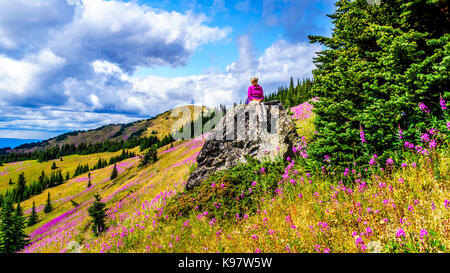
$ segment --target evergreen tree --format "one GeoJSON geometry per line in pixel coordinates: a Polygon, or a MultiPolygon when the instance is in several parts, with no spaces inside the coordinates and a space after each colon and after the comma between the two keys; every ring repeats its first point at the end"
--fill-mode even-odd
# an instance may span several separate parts
{"type": "Polygon", "coordinates": [[[67,170],[66,175],[66,176],[65,180],[67,180],[65,181],[70,180],[70,174],[67,170]]]}
{"type": "Polygon", "coordinates": [[[0,213],[0,253],[13,253],[21,250],[27,243],[27,237],[24,231],[25,225],[25,219],[20,215],[16,212],[14,212],[13,203],[9,198],[3,204],[0,213]]]}
{"type": "Polygon", "coordinates": [[[23,214],[19,204],[18,203],[18,208],[14,214],[13,217],[14,228],[14,232],[13,236],[15,252],[19,251],[29,243],[29,240],[27,235],[24,230],[26,226],[26,220],[23,216],[23,214]]]}
{"type": "Polygon", "coordinates": [[[46,206],[44,208],[44,212],[47,213],[51,212],[53,209],[53,208],[51,204],[50,196],[50,192],[48,192],[48,196],[46,206]]]}
{"type": "Polygon", "coordinates": [[[11,177],[8,184],[11,185],[13,184],[11,177]]]}
{"type": "Polygon", "coordinates": [[[23,199],[24,194],[26,187],[26,182],[25,177],[23,172],[20,174],[19,175],[18,182],[16,188],[16,193],[15,200],[17,200],[17,202],[21,202],[23,199]]]}
{"type": "Polygon", "coordinates": [[[28,221],[27,225],[30,226],[31,226],[37,223],[38,219],[37,213],[36,212],[35,203],[33,200],[32,211],[28,219],[28,221]]]}
{"type": "Polygon", "coordinates": [[[146,152],[144,156],[141,160],[139,164],[140,166],[144,166],[150,163],[153,163],[157,161],[157,147],[154,145],[146,152]]]}
{"type": "Polygon", "coordinates": [[[98,194],[94,194],[95,200],[93,204],[88,210],[89,215],[92,217],[92,230],[95,236],[97,236],[106,229],[106,225],[105,221],[107,216],[106,211],[105,204],[101,202],[100,196],[98,194]]]}
{"type": "Polygon", "coordinates": [[[111,180],[115,179],[118,175],[118,173],[117,168],[115,163],[111,174],[111,180]]]}
{"type": "Polygon", "coordinates": [[[54,161],[51,167],[52,170],[57,169],[56,163],[54,161]]]}
{"type": "Polygon", "coordinates": [[[91,187],[91,174],[89,171],[88,176],[88,181],[87,188],[91,187]]]}
{"type": "Polygon", "coordinates": [[[14,242],[14,221],[13,214],[14,214],[12,201],[10,199],[6,199],[3,204],[0,213],[0,253],[12,253],[15,251],[14,242]]]}
{"type": "Polygon", "coordinates": [[[23,211],[20,205],[20,201],[19,203],[18,201],[16,209],[16,214],[20,216],[23,216],[23,211]]]}
{"type": "MultiPolygon", "coordinates": [[[[419,110],[419,103],[424,103],[437,116],[443,115],[439,106],[439,93],[444,92],[443,97],[447,102],[450,98],[448,86],[448,63],[450,52],[448,26],[450,25],[446,1],[408,0],[383,0],[380,5],[369,5],[366,0],[340,0],[336,2],[336,11],[330,16],[334,25],[332,37],[308,36],[310,42],[325,45],[328,49],[318,53],[318,57],[314,58],[317,69],[313,70],[314,82],[311,95],[319,97],[318,101],[313,103],[316,118],[314,122],[317,132],[311,142],[309,155],[319,163],[323,163],[324,155],[329,155],[332,162],[343,168],[348,167],[355,161],[359,166],[366,165],[372,155],[376,152],[379,161],[386,162],[387,157],[392,157],[401,147],[398,143],[398,125],[404,129],[404,140],[413,141],[416,135],[425,131],[429,117],[419,110]],[[365,133],[365,142],[362,146],[360,139],[360,127],[365,133]]],[[[446,131],[446,122],[442,122],[433,127],[441,131],[446,131]]]]}

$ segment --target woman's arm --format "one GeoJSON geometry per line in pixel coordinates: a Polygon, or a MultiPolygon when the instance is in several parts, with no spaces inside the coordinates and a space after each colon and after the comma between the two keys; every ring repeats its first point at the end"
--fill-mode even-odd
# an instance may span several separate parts
{"type": "Polygon", "coordinates": [[[248,99],[251,101],[253,98],[251,92],[252,94],[251,90],[252,92],[252,87],[251,85],[248,89],[248,99]]]}

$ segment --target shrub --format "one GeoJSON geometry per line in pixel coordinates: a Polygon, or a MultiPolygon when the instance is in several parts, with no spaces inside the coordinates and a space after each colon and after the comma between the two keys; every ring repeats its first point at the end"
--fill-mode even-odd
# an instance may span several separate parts
{"type": "Polygon", "coordinates": [[[206,215],[218,219],[226,219],[235,218],[238,214],[240,218],[245,214],[249,214],[256,211],[258,203],[263,195],[273,195],[279,181],[286,165],[282,159],[278,158],[274,161],[262,161],[246,156],[247,160],[246,164],[240,163],[229,169],[216,172],[211,175],[200,185],[189,191],[185,191],[176,195],[169,200],[165,209],[166,214],[176,217],[186,215],[190,212],[197,213],[209,212],[206,215]]]}

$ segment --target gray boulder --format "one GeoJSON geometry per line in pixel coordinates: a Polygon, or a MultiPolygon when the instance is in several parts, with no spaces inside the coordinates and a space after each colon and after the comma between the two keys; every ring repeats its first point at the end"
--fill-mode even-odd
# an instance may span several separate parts
{"type": "Polygon", "coordinates": [[[185,189],[189,190],[201,184],[212,173],[235,166],[239,162],[246,163],[245,155],[247,154],[257,159],[262,160],[266,158],[273,159],[280,155],[284,158],[292,154],[292,147],[300,143],[300,139],[295,129],[295,125],[280,101],[271,101],[260,103],[251,103],[248,105],[236,105],[227,111],[226,115],[222,117],[208,136],[197,158],[197,167],[188,178],[185,189]]]}

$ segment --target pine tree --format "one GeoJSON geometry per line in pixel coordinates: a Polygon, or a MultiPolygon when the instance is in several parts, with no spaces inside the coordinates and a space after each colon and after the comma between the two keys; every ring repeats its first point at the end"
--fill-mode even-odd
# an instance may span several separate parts
{"type": "Polygon", "coordinates": [[[44,212],[47,213],[51,212],[53,209],[53,208],[51,204],[50,196],[50,192],[48,192],[48,196],[46,206],[44,208],[44,212]]]}
{"type": "Polygon", "coordinates": [[[113,169],[113,170],[111,174],[111,180],[115,179],[118,175],[118,173],[117,168],[115,163],[113,169]]]}
{"type": "Polygon", "coordinates": [[[26,187],[26,182],[25,177],[23,172],[20,174],[19,175],[18,182],[16,188],[16,200],[17,202],[21,202],[23,199],[24,194],[26,187]]]}
{"type": "Polygon", "coordinates": [[[88,176],[88,181],[87,188],[91,187],[91,174],[89,171],[88,176]]]}
{"type": "Polygon", "coordinates": [[[105,221],[107,216],[106,211],[105,204],[101,202],[100,196],[98,194],[94,194],[95,200],[93,204],[88,210],[89,215],[92,217],[92,230],[95,236],[97,236],[106,229],[106,225],[105,221]]]}
{"type": "Polygon", "coordinates": [[[51,167],[52,170],[57,169],[56,163],[54,161],[51,167]]]}
{"type": "Polygon", "coordinates": [[[33,200],[32,211],[28,219],[28,221],[27,225],[30,226],[31,226],[37,223],[38,219],[37,213],[36,212],[35,203],[33,200]]]}
{"type": "Polygon", "coordinates": [[[8,184],[11,185],[13,184],[11,177],[8,184]]]}

